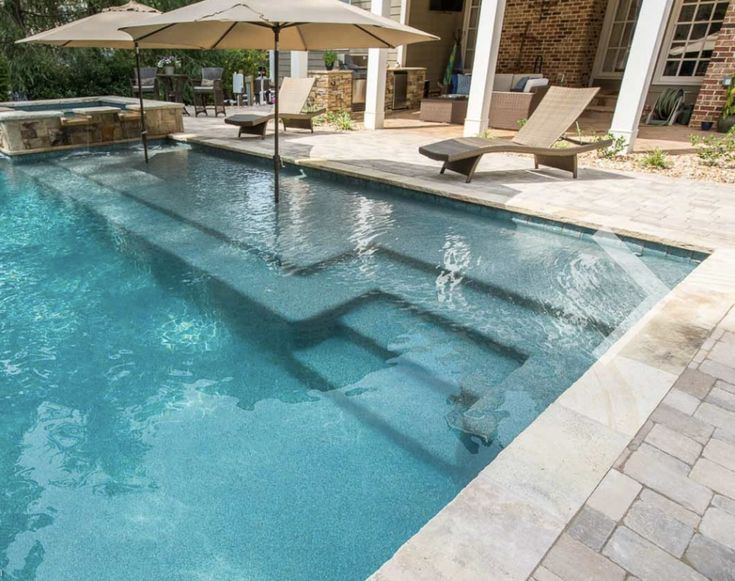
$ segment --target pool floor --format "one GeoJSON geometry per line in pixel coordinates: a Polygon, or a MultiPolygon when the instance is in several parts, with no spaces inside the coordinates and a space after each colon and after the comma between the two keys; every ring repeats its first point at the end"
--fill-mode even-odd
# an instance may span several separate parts
{"type": "Polygon", "coordinates": [[[0,568],[8,579],[325,579],[364,579],[441,508],[593,363],[606,339],[632,323],[631,312],[681,281],[697,264],[625,242],[628,263],[592,237],[364,185],[286,171],[280,206],[273,206],[269,166],[185,146],[158,145],[147,167],[136,149],[78,153],[13,164],[0,161],[0,403],[0,568]],[[658,284],[641,285],[640,272],[658,284]]]}

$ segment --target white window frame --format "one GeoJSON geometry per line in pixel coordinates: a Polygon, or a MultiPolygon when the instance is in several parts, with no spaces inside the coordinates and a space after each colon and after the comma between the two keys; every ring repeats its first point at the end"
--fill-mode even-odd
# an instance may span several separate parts
{"type": "MultiPolygon", "coordinates": [[[[667,54],[672,41],[683,4],[683,0],[676,0],[672,8],[666,31],[657,60],[652,84],[659,85],[686,86],[698,86],[702,84],[704,77],[672,77],[663,75],[667,54]]],[[[615,73],[602,71],[612,29],[614,19],[620,0],[616,0],[608,3],[593,68],[592,79],[622,79],[623,73],[615,73]]]]}
{"type": "MultiPolygon", "coordinates": [[[[683,6],[683,0],[676,0],[670,18],[667,28],[666,34],[663,40],[654,75],[653,83],[657,85],[688,86],[700,86],[704,80],[705,76],[680,77],[664,76],[663,72],[665,67],[668,51],[671,45],[675,32],[681,10],[683,6]]],[[[730,0],[731,3],[735,0],[730,0]]]]}

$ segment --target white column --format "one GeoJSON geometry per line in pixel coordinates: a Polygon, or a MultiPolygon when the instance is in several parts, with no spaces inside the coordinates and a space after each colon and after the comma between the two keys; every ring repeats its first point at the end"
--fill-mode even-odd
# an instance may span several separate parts
{"type": "MultiPolygon", "coordinates": [[[[385,92],[387,68],[387,49],[370,49],[368,55],[368,61],[364,123],[365,128],[372,130],[382,128],[384,124],[385,102],[385,92]]],[[[371,13],[390,17],[390,0],[371,0],[371,13]]]]}
{"type": "Polygon", "coordinates": [[[467,112],[464,128],[464,136],[469,137],[476,136],[487,129],[489,112],[504,15],[506,0],[482,0],[477,30],[489,32],[485,34],[478,34],[475,50],[467,112]]]}
{"type": "Polygon", "coordinates": [[[295,78],[306,78],[308,75],[308,51],[291,51],[290,54],[291,64],[290,77],[295,78]]]}
{"type": "Polygon", "coordinates": [[[627,152],[632,151],[637,136],[639,123],[658,57],[674,0],[642,0],[641,6],[614,114],[610,131],[614,136],[626,138],[627,152]]]}
{"type": "Polygon", "coordinates": [[[489,34],[478,34],[475,49],[475,59],[472,65],[472,81],[470,85],[470,96],[467,106],[467,115],[464,122],[464,137],[474,137],[487,129],[487,119],[490,112],[490,101],[493,95],[493,84],[495,80],[495,67],[498,61],[498,48],[500,44],[500,35],[503,30],[503,15],[505,11],[505,0],[483,0],[480,9],[480,18],[477,26],[477,30],[488,30],[489,34]]]}

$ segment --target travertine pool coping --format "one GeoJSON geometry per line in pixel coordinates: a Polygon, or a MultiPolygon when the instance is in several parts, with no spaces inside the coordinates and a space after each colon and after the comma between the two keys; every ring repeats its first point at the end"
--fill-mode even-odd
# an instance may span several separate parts
{"type": "MultiPolygon", "coordinates": [[[[635,323],[591,367],[506,448],[490,464],[371,577],[375,580],[444,579],[448,580],[505,579],[527,579],[555,541],[684,370],[709,335],[735,303],[735,247],[698,238],[691,233],[647,227],[636,229],[634,223],[616,224],[599,222],[588,216],[546,215],[542,212],[525,211],[532,215],[672,246],[710,253],[706,260],[635,323]]],[[[309,159],[284,159],[289,163],[517,212],[503,200],[444,191],[413,178],[333,161],[309,159]]],[[[250,151],[217,140],[189,137],[180,140],[263,157],[262,153],[250,151]]]]}

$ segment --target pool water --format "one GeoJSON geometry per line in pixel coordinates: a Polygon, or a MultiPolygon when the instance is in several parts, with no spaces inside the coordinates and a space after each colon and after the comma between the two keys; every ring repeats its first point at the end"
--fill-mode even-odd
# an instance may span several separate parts
{"type": "Polygon", "coordinates": [[[12,105],[13,108],[19,111],[27,111],[31,112],[38,111],[62,111],[66,114],[71,114],[71,109],[80,109],[100,107],[111,107],[124,108],[120,104],[99,100],[97,101],[69,101],[58,103],[42,104],[12,105]]]}
{"type": "Polygon", "coordinates": [[[682,280],[697,262],[625,241],[614,252],[595,237],[511,217],[333,178],[285,171],[281,205],[273,207],[270,166],[200,149],[159,144],[146,167],[137,149],[77,153],[12,164],[0,161],[0,565],[6,579],[92,580],[151,579],[344,580],[365,578],[438,511],[594,362],[605,342],[634,321],[636,311],[682,280]]]}

